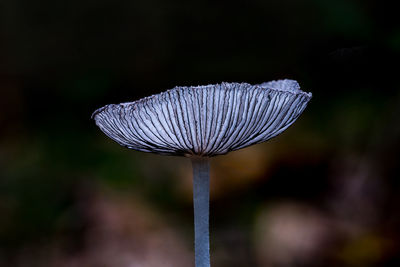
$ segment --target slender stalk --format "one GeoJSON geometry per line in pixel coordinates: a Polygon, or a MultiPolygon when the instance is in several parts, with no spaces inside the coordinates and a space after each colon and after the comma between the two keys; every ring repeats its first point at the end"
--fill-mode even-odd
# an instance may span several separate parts
{"type": "Polygon", "coordinates": [[[191,159],[193,170],[193,194],[194,214],[195,236],[195,267],[210,267],[210,256],[209,233],[209,159],[207,158],[200,157],[191,159]]]}

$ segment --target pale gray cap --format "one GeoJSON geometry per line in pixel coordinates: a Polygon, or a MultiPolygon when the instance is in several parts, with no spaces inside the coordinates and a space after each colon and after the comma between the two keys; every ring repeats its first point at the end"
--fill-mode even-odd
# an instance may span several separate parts
{"type": "Polygon", "coordinates": [[[297,82],[292,80],[279,80],[255,85],[244,83],[224,83],[213,85],[186,87],[177,87],[162,93],[141,99],[133,102],[107,105],[95,111],[92,116],[95,120],[97,126],[109,137],[121,145],[134,150],[161,154],[185,156],[195,155],[200,156],[213,156],[220,155],[271,139],[281,133],[293,123],[303,111],[313,94],[301,91],[297,82]]]}

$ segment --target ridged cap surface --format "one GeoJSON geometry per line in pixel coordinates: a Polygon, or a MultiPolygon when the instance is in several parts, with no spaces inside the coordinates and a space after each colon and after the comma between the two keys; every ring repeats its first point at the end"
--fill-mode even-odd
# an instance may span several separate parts
{"type": "Polygon", "coordinates": [[[161,154],[187,156],[193,155],[204,156],[213,156],[220,155],[258,143],[264,142],[281,133],[294,122],[306,107],[312,95],[301,91],[297,82],[292,80],[280,80],[254,85],[243,83],[224,83],[213,85],[186,87],[177,87],[162,93],[141,99],[133,102],[107,105],[95,111],[92,116],[95,120],[97,126],[109,137],[121,145],[134,150],[161,154]]]}

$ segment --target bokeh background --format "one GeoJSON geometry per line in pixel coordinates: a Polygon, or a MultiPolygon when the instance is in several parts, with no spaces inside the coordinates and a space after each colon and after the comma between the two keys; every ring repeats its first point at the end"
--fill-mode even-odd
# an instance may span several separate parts
{"type": "Polygon", "coordinates": [[[400,171],[399,167],[400,131],[400,106],[399,75],[400,33],[398,10],[390,1],[354,0],[186,1],[136,0],[83,0],[55,1],[1,0],[0,5],[0,267],[120,267],[193,266],[193,223],[190,161],[184,158],[166,157],[131,151],[121,147],[102,134],[90,117],[94,110],[106,104],[131,101],[181,85],[199,85],[229,81],[256,83],[285,78],[299,80],[303,90],[313,92],[313,98],[304,113],[295,124],[274,140],[213,159],[211,179],[211,242],[212,266],[219,267],[400,266],[400,171]]]}

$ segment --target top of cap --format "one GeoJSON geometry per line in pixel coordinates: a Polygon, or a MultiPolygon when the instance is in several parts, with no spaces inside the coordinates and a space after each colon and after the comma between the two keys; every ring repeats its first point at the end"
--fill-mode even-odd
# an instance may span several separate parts
{"type": "Polygon", "coordinates": [[[301,91],[297,82],[292,80],[280,80],[254,85],[243,83],[224,83],[212,85],[187,87],[177,87],[162,93],[141,99],[133,102],[107,105],[95,111],[92,116],[98,126],[105,134],[118,143],[123,146],[140,151],[171,155],[190,156],[213,156],[223,154],[258,143],[264,142],[281,133],[295,121],[305,108],[312,95],[301,91]]]}

